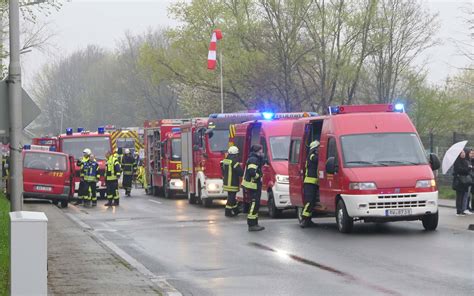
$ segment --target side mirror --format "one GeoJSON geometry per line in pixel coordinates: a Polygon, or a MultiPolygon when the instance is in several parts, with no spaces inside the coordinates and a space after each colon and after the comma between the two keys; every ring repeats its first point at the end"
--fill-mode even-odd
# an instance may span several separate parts
{"type": "Polygon", "coordinates": [[[438,170],[440,168],[441,164],[439,159],[436,154],[432,153],[430,153],[429,158],[430,165],[433,171],[438,170]]]}
{"type": "Polygon", "coordinates": [[[266,165],[270,165],[270,164],[269,160],[267,156],[266,155],[263,159],[263,164],[266,165]]]}
{"type": "Polygon", "coordinates": [[[198,151],[199,150],[199,146],[197,145],[193,145],[193,151],[198,151]]]}
{"type": "Polygon", "coordinates": [[[335,157],[329,157],[326,162],[326,173],[329,174],[333,174],[337,172],[337,166],[336,162],[335,157]]]}

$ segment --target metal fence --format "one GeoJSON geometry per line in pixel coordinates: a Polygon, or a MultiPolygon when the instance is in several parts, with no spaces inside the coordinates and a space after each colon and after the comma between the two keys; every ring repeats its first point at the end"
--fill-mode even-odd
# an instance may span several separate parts
{"type": "MultiPolygon", "coordinates": [[[[467,140],[468,142],[467,147],[474,148],[474,134],[465,134],[454,132],[448,134],[439,135],[433,134],[423,135],[419,135],[425,148],[428,153],[435,153],[440,159],[441,162],[445,153],[450,146],[457,142],[467,140]]],[[[442,174],[440,169],[437,174],[438,183],[442,185],[451,185],[452,179],[452,168],[444,175],[442,174]]]]}

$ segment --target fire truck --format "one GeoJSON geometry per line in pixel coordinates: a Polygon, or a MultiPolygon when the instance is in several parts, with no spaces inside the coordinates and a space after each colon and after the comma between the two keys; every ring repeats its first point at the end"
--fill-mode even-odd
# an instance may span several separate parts
{"type": "MultiPolygon", "coordinates": [[[[241,163],[245,164],[248,158],[251,145],[259,144],[262,145],[264,154],[265,164],[262,168],[263,175],[262,182],[262,189],[261,204],[268,206],[269,215],[273,218],[279,217],[282,211],[288,209],[293,209],[290,199],[289,188],[288,159],[290,139],[294,120],[298,118],[314,116],[318,114],[311,112],[303,112],[299,113],[265,113],[265,120],[259,120],[251,121],[235,125],[233,135],[229,140],[242,151],[239,155],[241,163]]],[[[238,201],[249,201],[242,189],[237,194],[238,201]]]]}
{"type": "Polygon", "coordinates": [[[293,122],[289,156],[289,171],[291,203],[297,207],[298,220],[301,220],[303,201],[303,182],[305,174],[305,164],[310,143],[315,140],[319,140],[318,174],[320,193],[320,204],[315,207],[315,215],[323,214],[335,216],[338,230],[344,234],[352,231],[354,221],[379,222],[421,220],[425,230],[436,230],[438,223],[438,192],[433,171],[440,167],[439,160],[435,154],[426,155],[414,125],[405,113],[402,105],[381,105],[351,105],[330,107],[328,111],[330,115],[300,119],[293,122]]]}
{"type": "Polygon", "coordinates": [[[50,151],[57,151],[58,147],[58,138],[56,137],[41,137],[37,138],[33,138],[32,141],[32,145],[41,146],[55,147],[50,151]]]}
{"type": "MultiPolygon", "coordinates": [[[[82,158],[84,149],[89,148],[99,164],[99,170],[101,175],[98,190],[101,198],[105,198],[105,189],[106,191],[104,176],[106,159],[105,154],[112,151],[112,146],[110,134],[106,133],[104,127],[99,127],[97,132],[93,132],[87,131],[82,128],[78,128],[76,133],[74,133],[72,128],[67,128],[66,133],[58,136],[58,146],[57,151],[73,156],[76,160],[82,158]]],[[[75,165],[75,176],[74,174],[75,191],[77,191],[79,184],[80,168],[75,165]]]]}
{"type": "Polygon", "coordinates": [[[144,158],[146,183],[147,183],[146,193],[156,196],[162,194],[165,198],[169,198],[178,193],[183,192],[183,183],[181,179],[181,137],[180,126],[190,120],[184,119],[162,119],[164,120],[145,121],[144,129],[145,154],[144,158]]]}
{"type": "Polygon", "coordinates": [[[129,148],[132,153],[137,152],[144,148],[142,140],[137,131],[129,129],[117,129],[119,130],[112,131],[110,135],[112,142],[112,147],[114,151],[120,148],[124,149],[129,148]]]}
{"type": "Polygon", "coordinates": [[[207,118],[196,118],[185,124],[181,125],[182,143],[182,157],[183,165],[182,178],[184,185],[183,191],[186,192],[190,204],[200,203],[207,207],[212,205],[213,200],[227,198],[227,194],[223,189],[222,172],[221,174],[220,163],[225,157],[229,144],[229,135],[232,139],[235,131],[233,125],[251,120],[263,119],[266,113],[254,112],[249,113],[234,113],[212,114],[207,118]]]}

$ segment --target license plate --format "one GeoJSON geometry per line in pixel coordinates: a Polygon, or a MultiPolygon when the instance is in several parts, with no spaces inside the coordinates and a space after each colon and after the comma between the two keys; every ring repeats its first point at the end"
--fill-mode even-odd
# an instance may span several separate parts
{"type": "Polygon", "coordinates": [[[44,186],[35,186],[35,189],[41,191],[52,191],[52,187],[44,186]]]}
{"type": "Polygon", "coordinates": [[[388,216],[402,216],[411,215],[412,213],[412,209],[388,209],[385,211],[385,215],[388,216]]]}

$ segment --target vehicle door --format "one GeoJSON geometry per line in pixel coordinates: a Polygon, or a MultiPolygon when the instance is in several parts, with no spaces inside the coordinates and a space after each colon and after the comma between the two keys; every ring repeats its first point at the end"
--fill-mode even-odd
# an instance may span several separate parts
{"type": "MultiPolygon", "coordinates": [[[[244,144],[244,149],[243,153],[242,162],[245,166],[244,169],[246,169],[246,163],[248,159],[250,153],[250,149],[253,145],[260,144],[261,144],[261,123],[257,122],[251,122],[253,123],[249,123],[247,127],[246,136],[244,144]]],[[[244,192],[244,201],[246,201],[250,200],[250,199],[249,195],[248,197],[245,191],[244,192]]]]}
{"type": "Polygon", "coordinates": [[[341,176],[340,172],[341,168],[340,163],[340,159],[337,147],[338,145],[336,136],[332,134],[329,134],[324,136],[322,143],[326,145],[321,145],[320,154],[320,158],[318,166],[318,171],[320,176],[320,199],[322,203],[327,209],[331,211],[335,211],[335,199],[337,195],[341,193],[341,176]],[[331,162],[333,158],[335,163],[335,171],[332,175],[326,171],[326,165],[330,160],[331,162]],[[324,178],[321,177],[324,173],[324,178]]]}
{"type": "Polygon", "coordinates": [[[310,125],[303,122],[295,122],[293,125],[291,141],[290,140],[289,160],[288,167],[289,171],[290,189],[290,197],[292,205],[297,206],[303,206],[303,181],[305,161],[305,131],[308,127],[310,125]]]}

